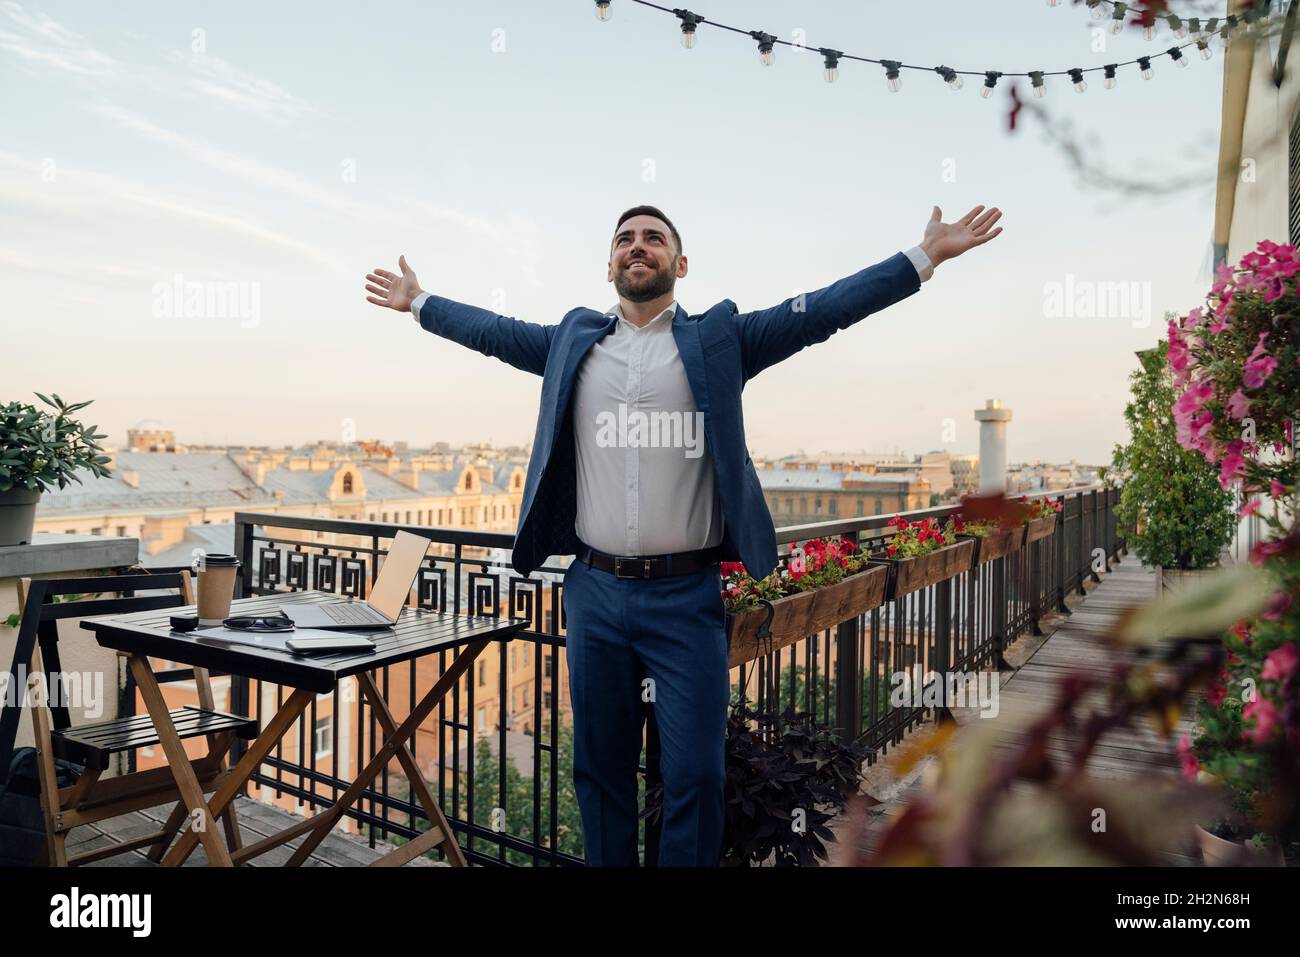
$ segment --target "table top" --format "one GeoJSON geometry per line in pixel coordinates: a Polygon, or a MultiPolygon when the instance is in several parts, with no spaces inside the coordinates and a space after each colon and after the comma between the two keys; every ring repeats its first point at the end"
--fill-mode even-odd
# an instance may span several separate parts
{"type": "MultiPolygon", "coordinates": [[[[195,605],[83,619],[81,627],[94,632],[100,646],[308,690],[321,694],[331,692],[340,678],[483,640],[509,638],[526,626],[527,622],[461,615],[404,607],[394,628],[366,633],[377,645],[373,652],[343,652],[326,655],[300,656],[287,651],[223,642],[171,630],[170,616],[196,612],[195,605]]],[[[234,600],[231,614],[272,614],[280,607],[291,615],[291,607],[307,603],[346,600],[327,592],[305,591],[234,600]]]]}

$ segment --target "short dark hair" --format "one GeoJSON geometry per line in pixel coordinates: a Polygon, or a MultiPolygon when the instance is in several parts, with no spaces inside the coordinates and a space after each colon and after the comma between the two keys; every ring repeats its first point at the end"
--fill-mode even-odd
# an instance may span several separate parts
{"type": "Polygon", "coordinates": [[[631,208],[622,213],[616,224],[616,232],[627,220],[636,216],[645,215],[654,217],[659,219],[667,225],[676,244],[680,256],[682,252],[682,242],[681,237],[677,229],[670,219],[659,208],[649,205],[640,205],[631,208]]]}

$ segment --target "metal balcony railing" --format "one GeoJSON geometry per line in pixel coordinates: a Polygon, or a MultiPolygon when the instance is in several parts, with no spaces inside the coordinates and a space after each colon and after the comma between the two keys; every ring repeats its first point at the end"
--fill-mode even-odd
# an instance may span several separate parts
{"type": "MultiPolygon", "coordinates": [[[[567,558],[524,579],[508,566],[513,534],[237,512],[235,542],[243,564],[237,589],[242,596],[311,589],[364,598],[390,539],[400,529],[423,535],[434,543],[413,587],[412,604],[456,614],[503,615],[529,620],[518,637],[485,654],[429,719],[412,747],[469,859],[477,863],[561,865],[581,863],[580,831],[568,757],[563,581],[567,558]],[[494,682],[486,684],[484,662],[495,663],[494,682]]],[[[928,708],[891,705],[890,676],[918,666],[935,676],[997,668],[1009,643],[1038,629],[1039,618],[1051,611],[1069,613],[1064,599],[1117,560],[1127,540],[1114,515],[1120,491],[1098,486],[1044,494],[1064,503],[1053,535],[738,667],[732,676],[734,696],[744,691],[760,711],[805,710],[864,746],[874,761],[924,719],[928,708]]],[[[281,799],[300,802],[309,811],[328,804],[346,788],[354,763],[372,756],[382,744],[380,730],[361,696],[341,688],[312,704],[294,739],[271,754],[253,781],[281,799]],[[317,739],[331,743],[322,753],[317,739]]],[[[391,790],[385,773],[348,814],[374,841],[410,839],[429,825],[411,796],[391,790]]],[[[776,536],[783,556],[795,541],[843,534],[869,550],[885,540],[890,514],[779,528],[776,536]]],[[[450,660],[447,655],[423,669],[403,666],[382,669],[377,678],[396,711],[417,700],[450,660]]],[[[284,692],[232,674],[230,709],[266,720],[284,692]]],[[[950,517],[956,505],[902,513],[911,520],[950,517]]],[[[658,778],[653,734],[642,771],[651,782],[658,778]]],[[[647,836],[647,862],[653,862],[654,830],[647,836]]]]}

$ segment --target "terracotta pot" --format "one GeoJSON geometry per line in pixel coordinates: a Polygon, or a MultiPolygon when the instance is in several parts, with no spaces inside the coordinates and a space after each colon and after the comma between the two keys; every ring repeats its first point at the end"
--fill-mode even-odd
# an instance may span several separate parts
{"type": "Polygon", "coordinates": [[[1258,848],[1248,842],[1234,841],[1218,837],[1198,825],[1195,830],[1203,862],[1207,866],[1268,866],[1279,867],[1284,865],[1284,859],[1281,848],[1275,844],[1265,848],[1258,848]]]}
{"type": "Polygon", "coordinates": [[[890,578],[886,590],[886,600],[892,600],[957,575],[971,568],[974,554],[974,542],[967,538],[924,555],[911,558],[897,559],[886,557],[883,552],[873,554],[872,558],[890,566],[890,578]]]}
{"type": "Polygon", "coordinates": [[[1160,567],[1156,568],[1156,598],[1166,594],[1178,594],[1193,588],[1201,577],[1205,575],[1211,569],[1175,569],[1160,567]]]}
{"type": "Polygon", "coordinates": [[[1048,537],[1055,532],[1058,514],[1052,513],[1032,520],[1026,524],[1026,532],[1025,545],[1048,537]]]}
{"type": "Polygon", "coordinates": [[[784,597],[771,603],[770,639],[759,639],[759,631],[770,614],[764,605],[728,616],[729,666],[734,667],[768,652],[804,639],[883,604],[888,571],[886,567],[876,564],[867,567],[832,585],[784,597]]]}
{"type": "Polygon", "coordinates": [[[958,539],[970,539],[974,542],[973,565],[980,565],[990,562],[1019,550],[1024,542],[1026,526],[1022,525],[1014,529],[996,531],[987,535],[981,536],[958,533],[958,539]]]}

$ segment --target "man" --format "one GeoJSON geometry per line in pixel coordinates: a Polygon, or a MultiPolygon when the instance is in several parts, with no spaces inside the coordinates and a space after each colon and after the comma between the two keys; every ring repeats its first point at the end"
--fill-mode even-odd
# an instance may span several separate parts
{"type": "Polygon", "coordinates": [[[543,377],[538,421],[511,563],[525,577],[552,555],[576,555],[564,576],[567,651],[574,730],[574,777],[589,865],[637,865],[637,771],[642,739],[643,702],[651,703],[660,736],[664,797],[659,859],[662,866],[713,866],[719,864],[724,816],[724,737],[729,688],[719,561],[740,561],[758,579],[777,566],[775,531],[745,443],[741,403],[743,385],[762,370],[916,292],[934,267],[998,236],[1000,211],[977,207],[956,223],[944,224],[936,206],[919,245],[818,290],[761,311],[741,314],[729,299],[693,317],[675,302],[675,282],[689,271],[679,232],[663,212],[640,205],[619,216],[607,268],[619,302],[604,313],[577,307],[552,326],[524,322],[424,292],[402,256],[399,275],[379,268],[366,276],[369,303],[413,313],[421,328],[543,377]]]}

